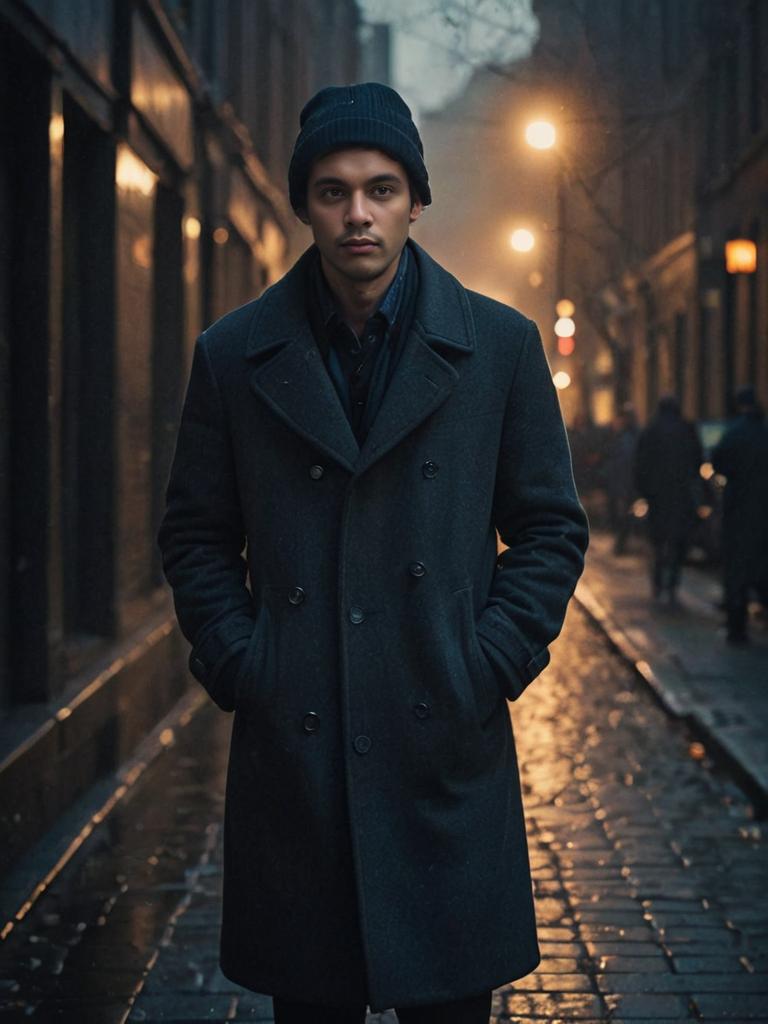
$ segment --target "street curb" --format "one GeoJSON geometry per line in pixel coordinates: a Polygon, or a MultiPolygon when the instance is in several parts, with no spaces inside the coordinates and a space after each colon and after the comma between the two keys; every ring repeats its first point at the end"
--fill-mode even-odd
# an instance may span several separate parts
{"type": "Polygon", "coordinates": [[[756,819],[768,818],[768,789],[763,782],[716,731],[701,711],[687,708],[680,700],[672,687],[666,683],[663,671],[649,663],[644,654],[600,602],[587,584],[580,580],[574,594],[574,600],[589,619],[604,635],[612,649],[645,685],[658,705],[671,717],[683,723],[696,738],[731,775],[753,804],[756,819]]]}
{"type": "Polygon", "coordinates": [[[92,834],[129,793],[151,765],[176,742],[176,734],[188,725],[196,714],[206,705],[208,699],[202,688],[194,686],[187,691],[145,737],[132,754],[116,771],[91,787],[76,804],[62,815],[54,828],[25,855],[22,864],[4,876],[0,901],[0,945],[26,916],[92,834]]]}

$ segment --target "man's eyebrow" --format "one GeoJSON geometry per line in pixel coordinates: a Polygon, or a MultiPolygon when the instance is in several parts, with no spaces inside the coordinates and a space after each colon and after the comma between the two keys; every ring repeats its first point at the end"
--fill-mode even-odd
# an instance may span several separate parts
{"type": "MultiPolygon", "coordinates": [[[[384,183],[403,183],[403,179],[395,173],[382,173],[367,179],[366,185],[370,185],[384,183]]],[[[312,181],[312,187],[323,187],[333,185],[347,186],[348,182],[340,178],[329,176],[325,176],[312,181]]]]}

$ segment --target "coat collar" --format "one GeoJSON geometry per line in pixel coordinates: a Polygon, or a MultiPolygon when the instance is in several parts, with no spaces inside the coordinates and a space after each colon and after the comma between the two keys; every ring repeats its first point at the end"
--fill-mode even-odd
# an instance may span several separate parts
{"type": "Polygon", "coordinates": [[[419,246],[410,239],[408,244],[417,263],[420,279],[413,324],[371,430],[360,449],[324,363],[305,314],[304,283],[307,262],[313,258],[314,246],[307,250],[288,273],[258,300],[247,338],[246,357],[259,363],[250,375],[251,390],[295,431],[354,474],[363,473],[445,401],[460,377],[450,358],[475,351],[474,325],[466,292],[459,282],[439,265],[419,246]]]}

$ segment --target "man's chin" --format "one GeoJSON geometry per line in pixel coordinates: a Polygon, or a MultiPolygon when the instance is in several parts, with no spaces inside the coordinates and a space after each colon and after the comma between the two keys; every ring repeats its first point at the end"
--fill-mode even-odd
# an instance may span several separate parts
{"type": "Polygon", "coordinates": [[[373,253],[368,256],[355,257],[351,259],[335,263],[335,267],[340,274],[352,281],[363,282],[375,280],[386,272],[392,261],[383,260],[380,253],[373,253]]]}

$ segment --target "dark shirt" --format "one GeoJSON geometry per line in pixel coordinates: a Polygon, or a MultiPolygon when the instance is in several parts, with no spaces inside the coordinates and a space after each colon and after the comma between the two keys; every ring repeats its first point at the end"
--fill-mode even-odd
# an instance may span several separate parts
{"type": "Polygon", "coordinates": [[[360,338],[343,318],[322,272],[319,256],[311,268],[311,300],[310,317],[315,335],[329,372],[358,440],[362,441],[367,423],[365,414],[374,373],[385,348],[392,346],[396,340],[410,260],[408,249],[404,247],[395,276],[375,313],[367,319],[360,338]]]}

